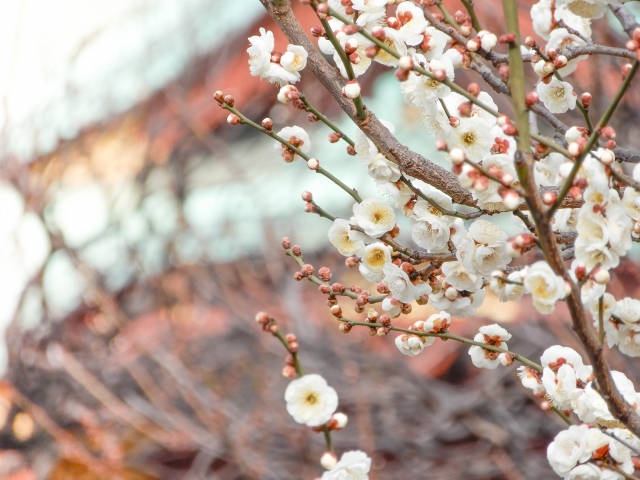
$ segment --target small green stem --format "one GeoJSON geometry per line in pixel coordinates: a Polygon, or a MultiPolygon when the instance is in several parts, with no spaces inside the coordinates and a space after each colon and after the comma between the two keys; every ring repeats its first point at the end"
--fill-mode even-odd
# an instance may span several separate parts
{"type": "MultiPolygon", "coordinates": [[[[338,54],[343,64],[349,80],[355,80],[356,78],[351,62],[345,52],[332,30],[330,25],[326,19],[320,19],[328,39],[338,54]]],[[[353,99],[357,114],[357,115],[360,120],[364,120],[366,116],[361,96],[359,96],[353,99]]],[[[312,8],[316,9],[317,7],[315,3],[311,3],[312,8]]]]}
{"type": "MultiPolygon", "coordinates": [[[[285,251],[286,255],[292,257],[301,268],[305,263],[303,257],[294,255],[290,248],[285,251]]],[[[332,293],[333,296],[345,296],[354,299],[358,298],[361,295],[346,289],[343,293],[332,293]]],[[[323,285],[330,286],[331,284],[327,282],[324,282],[319,278],[314,275],[311,275],[307,277],[308,280],[317,285],[323,285]]],[[[368,303],[378,303],[384,300],[388,295],[379,295],[377,296],[373,296],[368,298],[368,303]]]]}
{"type": "Polygon", "coordinates": [[[443,109],[447,117],[447,119],[451,119],[451,115],[443,99],[439,98],[439,102],[443,109]]]}
{"type": "Polygon", "coordinates": [[[354,141],[350,139],[347,135],[325,116],[309,103],[305,96],[301,96],[301,101],[306,105],[306,111],[313,113],[316,117],[330,128],[335,132],[340,135],[343,140],[353,147],[355,146],[354,141]]]}
{"type": "Polygon", "coordinates": [[[551,410],[553,411],[569,425],[573,425],[574,422],[571,420],[569,416],[568,416],[556,406],[552,405],[551,410]]]}
{"type": "MultiPolygon", "coordinates": [[[[391,326],[391,330],[418,336],[433,337],[437,337],[443,339],[449,339],[472,345],[478,346],[484,349],[500,353],[504,353],[514,357],[518,361],[542,373],[542,366],[520,355],[501,348],[490,345],[448,333],[436,333],[422,332],[391,326]]],[[[384,327],[383,324],[356,321],[344,318],[337,319],[348,324],[377,328],[384,327]]]]}
{"type": "Polygon", "coordinates": [[[597,141],[600,130],[607,124],[628,88],[640,65],[636,59],[633,64],[632,69],[623,82],[612,102],[599,121],[596,127],[591,133],[582,153],[576,160],[571,171],[558,195],[556,203],[548,210],[547,217],[551,218],[562,202],[568,193],[578,172],[581,167],[584,160],[597,141]]]}
{"type": "MultiPolygon", "coordinates": [[[[248,118],[235,108],[224,103],[221,107],[237,115],[241,119],[242,123],[250,126],[255,129],[279,142],[298,155],[306,161],[310,160],[310,157],[286,140],[276,134],[272,131],[268,130],[254,122],[248,118]]],[[[315,172],[325,176],[356,200],[359,204],[362,200],[358,193],[355,189],[349,187],[342,182],[323,168],[319,167],[315,172]]]]}
{"type": "Polygon", "coordinates": [[[447,23],[457,30],[460,31],[460,27],[453,17],[452,16],[448,11],[442,2],[443,1],[438,1],[437,3],[437,7],[439,8],[445,19],[445,23],[447,23]]]}
{"type": "Polygon", "coordinates": [[[328,213],[316,203],[313,201],[311,201],[315,208],[315,213],[316,213],[320,216],[328,219],[331,221],[335,221],[335,217],[331,215],[328,213]]]}
{"type": "Polygon", "coordinates": [[[298,359],[297,353],[290,352],[288,343],[280,331],[279,331],[274,334],[281,342],[285,348],[292,356],[294,360],[295,368],[297,374],[301,377],[305,375],[305,374],[298,359]]]}
{"type": "Polygon", "coordinates": [[[328,451],[329,451],[334,454],[334,449],[333,445],[330,431],[325,424],[323,427],[324,436],[328,451]]]}
{"type": "Polygon", "coordinates": [[[474,219],[486,213],[484,210],[479,210],[476,212],[466,214],[453,210],[449,210],[442,207],[434,200],[427,196],[419,189],[413,186],[413,184],[405,177],[401,175],[400,180],[408,186],[408,188],[421,198],[426,201],[444,215],[463,219],[464,220],[474,219]]]}
{"type": "Polygon", "coordinates": [[[589,134],[593,133],[594,130],[592,122],[588,111],[582,104],[580,100],[576,100],[576,104],[578,108],[581,112],[584,118],[586,124],[589,131],[589,134]]]}

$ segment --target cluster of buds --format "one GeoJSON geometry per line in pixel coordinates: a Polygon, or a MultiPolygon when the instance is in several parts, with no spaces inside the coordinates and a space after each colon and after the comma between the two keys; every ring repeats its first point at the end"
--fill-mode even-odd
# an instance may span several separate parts
{"type": "Polygon", "coordinates": [[[303,191],[301,196],[303,201],[306,202],[304,206],[304,211],[307,213],[318,213],[317,207],[313,201],[312,193],[308,191],[303,191]]]}
{"type": "Polygon", "coordinates": [[[507,242],[507,251],[512,258],[516,258],[522,255],[526,252],[531,249],[535,246],[535,238],[533,234],[523,233],[511,238],[507,242]]]}
{"type": "Polygon", "coordinates": [[[638,60],[640,60],[640,27],[636,27],[632,34],[632,38],[626,43],[626,48],[631,51],[634,51],[638,60]]]}
{"type": "Polygon", "coordinates": [[[378,336],[386,336],[391,330],[391,320],[390,315],[386,314],[379,315],[371,308],[367,317],[367,321],[371,323],[379,323],[383,326],[377,327],[371,327],[369,332],[371,336],[377,335],[378,336]],[[375,312],[375,314],[371,313],[375,312]]]}
{"type": "Polygon", "coordinates": [[[498,40],[496,35],[486,30],[481,30],[483,31],[478,32],[477,36],[467,42],[467,49],[472,52],[475,52],[481,49],[488,52],[492,50],[498,44],[498,40]]]}
{"type": "Polygon", "coordinates": [[[351,290],[358,294],[358,297],[356,297],[355,305],[354,309],[356,313],[361,313],[364,311],[365,307],[369,302],[370,292],[365,290],[363,290],[359,287],[357,287],[357,290],[351,290]]]}
{"type": "Polygon", "coordinates": [[[491,148],[491,152],[493,155],[502,154],[507,154],[509,150],[510,145],[510,141],[507,139],[502,139],[498,137],[494,138],[494,143],[491,148]]]}
{"type": "Polygon", "coordinates": [[[297,88],[293,85],[286,85],[281,88],[277,96],[278,101],[285,104],[291,101],[299,101],[302,95],[297,88]]]}
{"type": "Polygon", "coordinates": [[[346,414],[339,412],[335,412],[326,424],[311,428],[315,433],[323,432],[325,427],[331,431],[337,431],[341,430],[345,428],[348,422],[348,417],[346,414]]]}
{"type": "Polygon", "coordinates": [[[498,115],[497,123],[501,128],[504,134],[508,136],[516,136],[518,133],[516,128],[509,117],[504,114],[498,115]]]}
{"type": "MultiPolygon", "coordinates": [[[[289,353],[285,358],[285,366],[283,367],[282,374],[285,378],[290,379],[294,378],[296,374],[296,360],[293,354],[289,353]]],[[[291,335],[294,337],[296,336],[292,334],[289,334],[287,336],[291,335]]],[[[297,341],[296,343],[296,349],[297,347],[297,341]]]]}
{"type": "Polygon", "coordinates": [[[304,264],[301,268],[301,270],[294,273],[294,279],[298,281],[300,281],[308,277],[312,276],[315,272],[315,270],[313,266],[309,264],[304,264]]]}
{"type": "Polygon", "coordinates": [[[460,26],[459,31],[463,36],[467,37],[472,34],[473,28],[471,16],[467,13],[459,10],[453,14],[453,17],[456,22],[460,26]]]}
{"type": "Polygon", "coordinates": [[[595,267],[588,273],[586,266],[582,264],[576,265],[576,267],[574,272],[577,280],[580,282],[586,281],[584,280],[589,279],[600,285],[606,285],[610,281],[611,277],[609,271],[600,267],[595,267]]]}
{"type": "Polygon", "coordinates": [[[322,37],[326,37],[326,32],[324,28],[320,26],[313,26],[310,30],[312,36],[318,38],[322,37]]]}
{"type": "Polygon", "coordinates": [[[263,331],[267,331],[275,335],[279,332],[279,328],[274,318],[265,312],[262,311],[257,313],[255,317],[255,321],[262,326],[263,331]]]}
{"type": "Polygon", "coordinates": [[[291,245],[291,241],[288,237],[284,237],[281,241],[281,243],[282,247],[286,250],[290,250],[291,252],[290,253],[295,257],[301,257],[302,253],[301,248],[297,245],[291,245]]]}

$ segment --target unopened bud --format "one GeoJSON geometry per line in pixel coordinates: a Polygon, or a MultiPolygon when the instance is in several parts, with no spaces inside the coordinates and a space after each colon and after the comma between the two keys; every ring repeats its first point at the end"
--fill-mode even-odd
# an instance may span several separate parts
{"type": "Polygon", "coordinates": [[[475,97],[479,97],[477,96],[481,93],[481,89],[480,86],[476,83],[470,83],[467,88],[468,92],[475,97]]]}
{"type": "Polygon", "coordinates": [[[593,274],[593,278],[596,283],[603,285],[608,283],[609,282],[611,278],[610,274],[607,270],[600,268],[598,268],[596,272],[593,274]]]}
{"type": "Polygon", "coordinates": [[[332,274],[331,273],[330,269],[327,267],[321,267],[318,271],[318,276],[321,280],[325,282],[329,282],[331,279],[332,274]]]}
{"type": "Polygon", "coordinates": [[[294,378],[296,374],[296,371],[294,367],[290,365],[287,365],[283,368],[282,373],[283,377],[290,379],[294,378]]]}
{"type": "Polygon", "coordinates": [[[306,202],[311,202],[312,200],[312,193],[308,191],[303,191],[301,195],[302,200],[306,202]]]}
{"type": "Polygon", "coordinates": [[[332,292],[337,293],[343,293],[346,289],[344,285],[339,283],[335,283],[331,285],[331,288],[332,292]]]}
{"type": "Polygon", "coordinates": [[[516,39],[516,38],[515,34],[511,33],[506,33],[508,34],[504,34],[499,37],[499,43],[504,44],[511,44],[515,43],[516,39]]]}
{"type": "Polygon", "coordinates": [[[557,200],[557,195],[556,193],[552,191],[548,191],[548,192],[543,193],[542,200],[544,204],[549,206],[554,204],[557,200]]]}
{"type": "Polygon", "coordinates": [[[524,43],[527,48],[532,49],[537,46],[537,43],[533,37],[529,36],[527,38],[526,36],[524,43]]]}
{"type": "Polygon", "coordinates": [[[579,187],[575,186],[573,186],[568,190],[568,195],[575,200],[581,200],[583,196],[582,191],[579,187]]]}
{"type": "Polygon", "coordinates": [[[346,333],[345,334],[350,332],[353,326],[352,324],[344,322],[343,322],[339,324],[339,329],[342,333],[346,333]]]}
{"type": "Polygon", "coordinates": [[[554,59],[553,64],[556,69],[558,69],[562,68],[566,66],[568,62],[567,57],[563,55],[559,55],[554,59]]]}
{"type": "Polygon", "coordinates": [[[241,118],[237,115],[233,113],[232,113],[228,115],[227,119],[227,123],[228,123],[231,125],[238,125],[242,123],[242,122],[241,118]]]}
{"type": "Polygon", "coordinates": [[[348,422],[348,417],[346,414],[339,412],[334,413],[329,422],[331,430],[340,430],[345,428],[348,422]]]}
{"type": "Polygon", "coordinates": [[[592,96],[589,92],[585,92],[581,94],[580,99],[581,103],[585,109],[588,109],[591,104],[592,100],[592,96]]]}
{"type": "Polygon", "coordinates": [[[401,82],[404,82],[408,80],[410,72],[410,70],[400,69],[399,69],[395,71],[395,75],[397,79],[401,82]]]}
{"type": "Polygon", "coordinates": [[[262,311],[257,313],[255,317],[255,321],[260,324],[265,324],[269,322],[269,315],[265,312],[262,311]]]}
{"type": "Polygon", "coordinates": [[[328,135],[328,141],[331,143],[336,143],[340,141],[341,137],[341,135],[335,132],[333,132],[328,135]]]}
{"type": "Polygon", "coordinates": [[[385,39],[385,35],[384,28],[380,26],[376,26],[372,28],[371,33],[373,37],[379,40],[383,40],[385,39]]]}
{"type": "Polygon", "coordinates": [[[633,39],[631,39],[627,41],[625,45],[627,49],[631,51],[635,51],[639,49],[640,47],[640,42],[637,41],[633,39]]]}
{"type": "Polygon", "coordinates": [[[401,57],[398,61],[398,67],[405,70],[412,70],[414,65],[413,59],[409,56],[406,55],[401,57]]]}
{"type": "Polygon", "coordinates": [[[313,275],[315,271],[315,270],[313,266],[309,264],[304,264],[301,268],[302,273],[307,276],[313,275]]]}
{"type": "Polygon", "coordinates": [[[331,470],[335,467],[337,463],[337,459],[335,455],[331,452],[327,451],[322,456],[320,460],[320,462],[321,466],[327,470],[331,470]]]}
{"type": "Polygon", "coordinates": [[[537,103],[538,103],[539,99],[537,92],[530,92],[526,93],[525,102],[528,108],[529,107],[537,103]]]}
{"type": "Polygon", "coordinates": [[[268,131],[271,131],[273,127],[273,120],[270,118],[264,118],[261,123],[263,128],[268,131]]]}
{"type": "Polygon", "coordinates": [[[224,96],[222,91],[219,90],[215,92],[213,96],[215,101],[219,103],[220,104],[224,103],[224,96]]]}
{"type": "Polygon", "coordinates": [[[351,55],[353,53],[357,50],[359,46],[359,42],[354,38],[350,38],[346,43],[344,48],[347,55],[351,55]]]}
{"type": "Polygon", "coordinates": [[[402,313],[406,315],[410,314],[412,310],[412,306],[410,303],[406,303],[402,305],[402,313]]]}
{"type": "Polygon", "coordinates": [[[297,245],[293,245],[291,248],[291,252],[294,256],[299,257],[302,255],[301,248],[297,245]]]}
{"type": "Polygon", "coordinates": [[[447,151],[448,149],[447,143],[443,140],[439,139],[440,140],[436,140],[436,147],[438,151],[447,151]]]}
{"type": "Polygon", "coordinates": [[[480,47],[480,43],[479,39],[472,39],[467,42],[467,48],[470,52],[474,52],[478,51],[480,47]]]}
{"type": "Polygon", "coordinates": [[[401,24],[399,20],[395,17],[388,17],[387,20],[387,26],[393,29],[399,29],[401,26],[401,24]]]}
{"type": "Polygon", "coordinates": [[[602,128],[600,132],[604,138],[609,139],[613,139],[616,137],[616,133],[614,129],[610,126],[606,126],[602,128]]]}
{"type": "Polygon", "coordinates": [[[579,143],[575,142],[570,142],[567,148],[567,149],[570,155],[575,158],[579,156],[582,152],[582,148],[579,143]]]}
{"type": "Polygon", "coordinates": [[[385,283],[379,282],[376,288],[376,289],[378,293],[383,294],[388,294],[390,291],[388,287],[385,283]]]}
{"type": "Polygon", "coordinates": [[[285,336],[285,339],[287,343],[296,342],[297,340],[297,338],[295,334],[291,333],[287,333],[285,336]]]}
{"type": "Polygon", "coordinates": [[[311,158],[307,161],[307,165],[309,169],[314,170],[318,170],[320,167],[319,160],[315,158],[311,158]]]}
{"type": "Polygon", "coordinates": [[[465,152],[460,148],[452,148],[449,153],[449,157],[451,161],[454,165],[457,165],[465,162],[466,158],[465,152]]]}
{"type": "Polygon", "coordinates": [[[501,127],[503,127],[510,124],[510,118],[506,115],[502,114],[498,116],[497,120],[497,124],[501,127]]]}
{"type": "Polygon", "coordinates": [[[299,349],[299,345],[296,340],[291,342],[288,342],[288,350],[292,353],[297,353],[299,349]]]}
{"type": "Polygon", "coordinates": [[[612,164],[615,160],[615,156],[614,152],[608,149],[604,149],[600,156],[600,160],[604,165],[608,166],[612,164]]]}
{"type": "Polygon", "coordinates": [[[317,209],[316,205],[310,202],[309,202],[304,205],[303,209],[305,212],[306,213],[317,213],[317,209]]]}
{"type": "Polygon", "coordinates": [[[502,195],[503,201],[506,207],[510,210],[515,210],[518,206],[520,202],[520,196],[515,190],[509,189],[502,195]]]}
{"type": "Polygon", "coordinates": [[[455,128],[459,126],[460,124],[460,120],[459,118],[454,116],[450,116],[449,118],[449,122],[451,126],[455,128]]]}
{"type": "Polygon", "coordinates": [[[509,66],[505,64],[501,64],[498,68],[498,71],[500,75],[503,79],[508,79],[510,75],[510,73],[509,66]]]}
{"type": "Polygon", "coordinates": [[[354,80],[347,82],[347,84],[343,87],[342,91],[343,95],[347,98],[354,99],[360,96],[361,88],[358,82],[354,80]]]}
{"type": "Polygon", "coordinates": [[[273,324],[269,326],[269,331],[273,334],[275,335],[276,334],[279,332],[279,327],[277,324],[273,324]]]}
{"type": "Polygon", "coordinates": [[[517,129],[514,124],[509,124],[502,127],[503,133],[508,136],[516,136],[518,133],[517,129]]]}
{"type": "Polygon", "coordinates": [[[624,65],[623,66],[621,70],[621,71],[623,79],[626,78],[631,71],[633,66],[632,65],[631,63],[628,63],[624,65]]]}
{"type": "Polygon", "coordinates": [[[353,257],[347,257],[345,260],[345,265],[349,268],[354,268],[358,266],[360,262],[359,258],[357,257],[351,256],[353,257]]]}
{"type": "Polygon", "coordinates": [[[341,318],[342,316],[342,311],[340,306],[338,305],[333,305],[330,310],[331,314],[337,318],[341,318]]]}
{"type": "Polygon", "coordinates": [[[313,123],[319,121],[319,119],[316,115],[312,113],[308,113],[307,118],[308,121],[313,123]]]}
{"type": "Polygon", "coordinates": [[[226,95],[223,100],[225,104],[229,105],[229,106],[233,107],[235,102],[234,97],[231,95],[226,95]]]}

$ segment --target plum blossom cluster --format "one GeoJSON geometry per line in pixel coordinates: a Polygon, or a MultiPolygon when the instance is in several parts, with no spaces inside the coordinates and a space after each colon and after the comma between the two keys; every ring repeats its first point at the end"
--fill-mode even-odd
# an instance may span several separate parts
{"type": "MultiPolygon", "coordinates": [[[[297,124],[276,129],[268,117],[259,125],[246,118],[222,92],[215,92],[218,103],[230,112],[228,123],[249,125],[274,139],[274,149],[288,164],[302,157],[311,171],[322,174],[355,200],[350,213],[340,219],[316,205],[310,192],[304,192],[305,210],[329,219],[328,238],[350,268],[357,269],[363,282],[349,287],[333,280],[331,270],[304,263],[300,248],[283,239],[283,248],[301,266],[293,278],[315,282],[344,334],[356,326],[368,327],[371,335],[383,337],[396,330],[395,345],[404,356],[415,357],[439,338],[467,342],[471,361],[478,368],[492,369],[520,362],[517,374],[523,385],[549,409],[584,422],[560,433],[548,448],[548,460],[555,472],[566,479],[619,479],[633,471],[632,452],[640,447],[639,431],[620,421],[624,407],[626,419],[640,412],[636,388],[622,372],[609,370],[602,358],[604,343],[631,357],[640,356],[640,299],[617,299],[607,290],[613,271],[640,237],[640,166],[629,175],[622,169],[623,160],[639,156],[617,146],[615,130],[608,123],[639,68],[640,28],[625,23],[628,13],[618,15],[630,38],[624,49],[596,45],[591,30],[610,8],[615,14],[624,8],[621,0],[540,0],[529,9],[535,36],[520,41],[516,18],[506,12],[508,32],[501,35],[482,29],[471,2],[464,2],[468,12],[448,13],[442,2],[378,0],[304,0],[316,11],[319,23],[310,30],[317,44],[288,45],[286,53],[276,53],[273,34],[262,29],[248,40],[250,72],[280,87],[276,99],[308,113],[309,122],[323,121],[331,130],[329,143],[345,141],[347,153],[358,161],[381,195],[365,199],[319,165],[321,161],[311,156],[311,134],[297,124]],[[495,295],[500,302],[530,301],[541,316],[553,313],[560,302],[567,302],[574,325],[594,365],[587,365],[574,349],[557,345],[546,349],[538,364],[508,350],[511,334],[498,324],[482,326],[472,340],[450,334],[453,317],[471,317],[489,295],[495,295]],[[447,169],[422,172],[416,164],[431,162],[415,155],[407,162],[395,141],[396,126],[382,119],[369,124],[358,80],[376,62],[394,71],[404,103],[416,111],[432,144],[442,152],[447,169]],[[570,81],[592,52],[635,61],[621,66],[621,88],[597,123],[593,122],[592,94],[580,91],[570,81]],[[315,63],[323,61],[320,51],[338,68],[313,71],[327,83],[334,82],[332,93],[350,115],[356,112],[358,128],[345,132],[313,107],[295,85],[310,56],[315,55],[315,63]],[[427,303],[438,312],[403,329],[400,317],[427,303]],[[479,72],[489,88],[473,83],[460,87],[461,69],[479,72]],[[495,95],[508,94],[513,102],[514,119],[502,112],[495,95]],[[354,299],[354,313],[367,315],[362,321],[345,317],[346,306],[337,299],[354,299]],[[556,137],[538,134],[538,120],[548,123],[556,137]],[[616,392],[595,378],[611,378],[616,392]],[[554,115],[565,114],[572,124],[566,125],[554,115]],[[533,72],[528,83],[524,68],[533,72]]],[[[318,375],[305,375],[291,382],[284,396],[293,419],[318,430],[336,424],[337,393],[318,375]]],[[[330,451],[320,461],[328,470],[322,478],[366,478],[371,462],[363,452],[347,452],[340,460],[330,451]]],[[[301,374],[296,363],[297,341],[291,334],[281,339],[289,351],[283,373],[289,379],[301,374]]],[[[262,318],[263,329],[273,332],[273,321],[262,318]]]]}

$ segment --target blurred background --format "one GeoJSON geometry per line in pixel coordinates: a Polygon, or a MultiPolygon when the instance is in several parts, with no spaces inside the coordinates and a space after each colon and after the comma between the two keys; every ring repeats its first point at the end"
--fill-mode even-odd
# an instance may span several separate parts
{"type": "MultiPolygon", "coordinates": [[[[289,418],[282,396],[288,382],[281,375],[285,353],[278,341],[260,330],[252,318],[262,309],[276,317],[283,331],[298,334],[303,368],[323,375],[339,392],[341,410],[349,415],[349,427],[333,436],[337,451],[364,449],[373,459],[371,479],[528,479],[555,478],[545,459],[546,446],[563,426],[520,386],[514,367],[480,372],[471,365],[465,346],[439,341],[415,359],[399,355],[391,338],[370,337],[364,328],[343,336],[313,284],[293,280],[296,265],[278,245],[284,235],[302,247],[306,262],[329,267],[344,284],[372,289],[327,242],[328,221],[303,212],[300,192],[308,189],[323,208],[335,215],[349,215],[352,200],[323,177],[313,175],[302,162],[286,165],[273,151],[273,142],[246,128],[231,127],[212,96],[217,89],[234,96],[239,109],[256,122],[269,115],[278,129],[296,123],[311,132],[313,153],[325,167],[366,196],[381,196],[356,158],[347,155],[343,144],[329,144],[327,127],[306,121],[306,113],[276,102],[276,88],[249,75],[246,48],[260,26],[275,32],[276,50],[285,50],[287,42],[256,0],[110,0],[14,0],[0,3],[0,418],[0,478],[14,480],[57,479],[312,479],[320,476],[324,439],[289,418]]],[[[508,346],[525,356],[534,357],[556,342],[579,349],[562,305],[552,316],[539,316],[527,301],[502,305],[490,294],[474,318],[454,320],[453,332],[471,337],[483,323],[502,322],[515,337],[508,346]]],[[[394,122],[399,139],[428,158],[442,161],[420,123],[420,112],[404,105],[394,74],[377,64],[363,79],[365,102],[379,117],[394,122]]],[[[620,61],[595,56],[571,77],[577,91],[592,91],[594,116],[620,83],[620,61]]],[[[631,89],[613,122],[620,144],[637,148],[639,88],[631,89]]],[[[311,102],[353,136],[355,132],[308,70],[299,87],[311,102]]],[[[619,268],[609,290],[617,296],[639,296],[640,273],[631,259],[619,268]]],[[[487,28],[502,34],[499,1],[484,1],[476,6],[487,28]]],[[[624,44],[614,19],[604,19],[593,32],[599,43],[624,44]]],[[[294,1],[294,8],[306,30],[317,23],[311,9],[294,1]]],[[[433,312],[427,304],[396,321],[405,327],[433,312]]],[[[610,362],[638,382],[638,374],[614,351],[610,362]]],[[[522,25],[527,36],[530,2],[522,2],[522,25]]],[[[458,74],[461,86],[478,80],[471,71],[458,74]]],[[[499,219],[504,229],[514,231],[508,219],[499,219]]],[[[353,319],[352,303],[342,307],[353,319]]],[[[462,6],[447,0],[450,12],[462,6]]]]}

